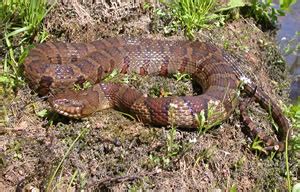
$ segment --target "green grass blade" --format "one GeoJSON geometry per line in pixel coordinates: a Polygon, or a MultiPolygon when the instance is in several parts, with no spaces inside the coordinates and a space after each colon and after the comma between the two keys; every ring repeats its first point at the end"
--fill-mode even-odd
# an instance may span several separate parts
{"type": "Polygon", "coordinates": [[[84,128],[78,135],[71,144],[70,146],[62,158],[55,170],[51,176],[47,186],[46,191],[50,191],[52,184],[55,178],[62,166],[64,162],[71,152],[75,145],[79,140],[82,137],[88,132],[88,129],[86,128],[84,128]]]}
{"type": "Polygon", "coordinates": [[[21,28],[20,28],[8,34],[7,33],[7,38],[10,37],[15,36],[20,33],[27,31],[31,29],[31,26],[26,26],[21,28]]]}

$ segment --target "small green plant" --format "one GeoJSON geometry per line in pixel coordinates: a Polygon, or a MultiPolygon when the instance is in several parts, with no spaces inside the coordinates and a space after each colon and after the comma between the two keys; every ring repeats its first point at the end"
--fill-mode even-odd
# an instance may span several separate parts
{"type": "MultiPolygon", "coordinates": [[[[300,50],[300,31],[297,31],[293,37],[286,42],[285,42],[279,46],[283,47],[283,51],[284,51],[283,53],[285,56],[290,55],[297,55],[300,50]]],[[[284,39],[286,40],[287,39],[285,38],[281,40],[285,40],[284,39]]]]}
{"type": "Polygon", "coordinates": [[[260,1],[256,0],[253,0],[251,4],[251,11],[248,13],[259,23],[268,25],[266,26],[268,27],[272,27],[276,25],[277,23],[278,16],[284,16],[285,14],[283,10],[274,8],[274,4],[273,4],[272,0],[264,0],[260,1]]]}
{"type": "Polygon", "coordinates": [[[171,126],[173,127],[169,130],[169,132],[167,136],[167,148],[166,153],[167,151],[167,157],[172,157],[177,155],[179,151],[180,147],[180,145],[175,141],[176,135],[176,131],[177,133],[175,126],[171,126]]]}
{"type": "Polygon", "coordinates": [[[120,71],[117,69],[115,69],[102,80],[105,82],[111,82],[120,81],[118,79],[120,78],[118,78],[120,74],[120,71]]]}
{"type": "Polygon", "coordinates": [[[293,138],[291,138],[290,143],[291,146],[293,151],[300,151],[300,96],[298,100],[296,103],[285,108],[285,113],[290,119],[292,124],[292,128],[294,129],[295,134],[293,138]]]}
{"type": "Polygon", "coordinates": [[[49,9],[46,0],[4,0],[0,2],[0,26],[3,28],[0,32],[0,36],[1,40],[5,43],[7,52],[2,62],[0,63],[3,67],[3,72],[0,76],[0,83],[5,85],[5,88],[11,88],[23,84],[22,71],[19,69],[24,60],[32,43],[35,41],[42,42],[46,39],[48,34],[42,25],[42,21],[51,8],[56,4],[54,3],[49,9]]]}
{"type": "Polygon", "coordinates": [[[238,185],[234,184],[230,187],[229,192],[237,192],[238,191],[237,186],[238,185]]]}
{"type": "MultiPolygon", "coordinates": [[[[55,182],[56,177],[63,171],[63,166],[67,158],[72,151],[76,144],[88,134],[89,130],[87,127],[84,127],[80,132],[76,138],[69,143],[71,143],[69,147],[60,161],[51,175],[47,184],[46,192],[47,191],[54,190],[58,185],[60,183],[55,182]]],[[[73,177],[75,177],[74,174],[73,177]]]]}
{"type": "Polygon", "coordinates": [[[263,141],[261,140],[257,137],[256,136],[251,145],[251,149],[255,151],[262,152],[266,154],[267,154],[267,150],[266,152],[263,146],[263,141]]]}
{"type": "Polygon", "coordinates": [[[229,15],[234,13],[234,18],[238,18],[241,13],[244,16],[252,17],[265,28],[271,28],[276,26],[278,17],[284,15],[286,10],[294,3],[297,1],[295,0],[284,0],[280,1],[280,7],[276,9],[272,0],[251,0],[250,2],[245,0],[230,0],[225,7],[223,6],[217,9],[217,4],[215,0],[172,0],[170,1],[162,1],[166,5],[166,9],[155,9],[154,12],[165,24],[163,30],[165,34],[169,34],[180,30],[184,32],[186,36],[193,40],[194,36],[194,32],[202,28],[210,28],[213,24],[218,26],[224,24],[226,18],[230,18],[229,15]]]}
{"type": "Polygon", "coordinates": [[[133,72],[132,73],[126,74],[124,74],[124,76],[121,81],[121,82],[125,84],[129,84],[131,82],[136,82],[138,81],[140,77],[137,73],[133,72]]]}
{"type": "Polygon", "coordinates": [[[206,116],[204,110],[203,110],[199,113],[195,117],[198,124],[198,130],[199,134],[203,134],[207,132],[211,128],[221,124],[223,119],[224,111],[225,110],[220,108],[223,108],[218,101],[209,101],[208,104],[207,113],[206,116]]]}
{"type": "Polygon", "coordinates": [[[280,5],[280,8],[284,10],[286,10],[290,9],[291,6],[295,3],[296,3],[297,0],[281,0],[279,1],[280,5]]]}
{"type": "Polygon", "coordinates": [[[0,83],[0,127],[4,127],[7,124],[8,120],[7,111],[5,103],[7,103],[5,99],[5,94],[4,89],[1,85],[0,83]]]}
{"type": "Polygon", "coordinates": [[[22,145],[23,145],[22,143],[18,141],[14,141],[14,142],[10,144],[9,149],[9,151],[12,151],[14,155],[14,158],[17,159],[21,159],[23,158],[22,153],[22,145]]]}
{"type": "Polygon", "coordinates": [[[179,144],[176,140],[176,134],[177,132],[175,124],[176,117],[175,110],[174,112],[175,108],[172,106],[170,106],[169,113],[168,111],[170,120],[171,128],[168,132],[166,139],[166,145],[164,148],[164,152],[163,156],[159,156],[152,154],[149,156],[150,162],[151,164],[155,166],[157,165],[161,165],[164,167],[168,167],[170,164],[172,159],[177,156],[183,147],[183,146],[179,144]]]}
{"type": "Polygon", "coordinates": [[[174,0],[170,1],[164,1],[167,8],[166,11],[159,9],[156,10],[156,14],[163,18],[168,18],[171,20],[168,25],[164,29],[165,33],[169,33],[173,31],[179,30],[183,30],[186,36],[190,38],[194,38],[194,32],[199,29],[209,27],[211,23],[216,21],[216,20],[221,18],[221,16],[213,13],[213,10],[216,4],[215,0],[174,0]]]}
{"type": "Polygon", "coordinates": [[[190,74],[178,72],[173,75],[178,83],[178,81],[185,81],[192,80],[192,78],[190,74]]]}
{"type": "Polygon", "coordinates": [[[77,177],[79,172],[77,168],[72,175],[68,184],[67,191],[71,191],[71,189],[74,182],[75,184],[76,177],[77,177]]]}
{"type": "Polygon", "coordinates": [[[195,159],[194,165],[193,166],[195,167],[199,165],[199,161],[200,162],[204,160],[208,161],[214,154],[216,150],[216,149],[213,145],[213,147],[201,150],[200,152],[199,150],[199,153],[195,155],[194,159],[195,159]]]}
{"type": "Polygon", "coordinates": [[[144,2],[142,8],[143,6],[143,10],[148,10],[152,8],[152,5],[148,2],[144,2]]]}
{"type": "Polygon", "coordinates": [[[153,97],[167,97],[171,95],[173,94],[171,93],[165,83],[164,85],[155,84],[149,89],[149,95],[153,97]]]}
{"type": "MultiPolygon", "coordinates": [[[[207,106],[207,113],[206,115],[204,110],[203,110],[195,116],[195,118],[198,124],[198,133],[201,134],[205,133],[211,128],[221,124],[224,119],[224,115],[225,117],[227,113],[223,104],[225,100],[229,93],[228,87],[225,91],[224,97],[222,101],[218,100],[212,100],[208,101],[207,106]]],[[[241,91],[244,87],[245,83],[249,83],[250,79],[243,77],[242,77],[239,85],[233,96],[234,97],[231,97],[229,102],[233,103],[231,104],[236,104],[236,102],[240,95],[241,91]]]]}
{"type": "Polygon", "coordinates": [[[43,30],[40,30],[41,24],[44,18],[50,9],[47,8],[47,0],[4,0],[0,5],[0,18],[6,23],[5,28],[5,32],[8,32],[5,37],[9,38],[21,34],[21,38],[20,45],[24,42],[32,42],[38,36],[39,40],[42,41],[44,40],[45,36],[47,36],[43,30]]]}
{"type": "Polygon", "coordinates": [[[76,91],[85,90],[91,87],[92,87],[92,85],[89,81],[85,81],[82,85],[76,84],[75,83],[73,89],[76,91]]]}
{"type": "Polygon", "coordinates": [[[297,1],[295,0],[280,0],[279,2],[279,6],[280,7],[276,6],[276,2],[272,0],[252,0],[248,1],[244,0],[230,0],[227,4],[227,6],[223,7],[218,10],[217,9],[217,13],[224,13],[228,16],[229,15],[235,15],[230,17],[234,19],[238,18],[240,14],[247,17],[253,17],[262,27],[266,29],[273,28],[276,26],[277,22],[279,16],[283,16],[288,9],[297,1]]]}
{"type": "MultiPolygon", "coordinates": [[[[297,102],[296,103],[285,108],[284,112],[291,121],[291,130],[288,131],[291,132],[293,130],[294,134],[292,138],[288,139],[289,138],[286,138],[285,147],[285,162],[286,166],[287,182],[289,191],[291,191],[291,177],[289,160],[293,157],[295,157],[288,154],[299,154],[300,150],[300,97],[299,97],[297,102]]],[[[298,164],[300,163],[299,159],[295,158],[297,159],[295,160],[298,164]]]]}
{"type": "Polygon", "coordinates": [[[176,126],[175,122],[177,117],[176,118],[175,106],[171,105],[170,106],[168,113],[170,121],[171,127],[171,128],[168,133],[167,138],[167,143],[166,156],[170,158],[175,156],[179,153],[180,147],[180,145],[175,141],[177,130],[176,131],[176,126]]]}

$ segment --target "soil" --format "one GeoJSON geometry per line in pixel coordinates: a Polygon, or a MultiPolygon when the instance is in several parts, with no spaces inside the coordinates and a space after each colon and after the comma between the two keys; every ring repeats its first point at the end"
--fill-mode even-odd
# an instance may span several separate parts
{"type": "MultiPolygon", "coordinates": [[[[10,112],[9,117],[9,124],[0,131],[0,191],[44,190],[48,189],[60,191],[85,189],[90,190],[116,190],[120,191],[131,190],[160,190],[164,191],[179,190],[197,190],[226,191],[236,188],[240,191],[286,189],[285,167],[283,154],[267,155],[260,151],[254,151],[251,147],[252,139],[242,132],[246,128],[240,120],[238,110],[227,120],[220,125],[202,134],[196,131],[176,130],[169,127],[159,127],[147,126],[113,109],[99,112],[87,118],[80,120],[70,120],[53,113],[41,114],[46,109],[51,111],[48,103],[27,87],[23,87],[18,90],[14,99],[8,106],[10,112]]],[[[146,10],[138,6],[125,5],[119,10],[109,7],[105,13],[88,3],[80,4],[74,3],[56,5],[43,23],[49,32],[49,40],[59,40],[67,42],[85,42],[103,38],[121,35],[145,36],[153,38],[164,38],[160,27],[162,23],[156,21],[151,8],[146,10]]],[[[243,59],[242,65],[246,73],[275,100],[287,102],[287,94],[285,77],[286,73],[285,67],[270,33],[265,33],[260,30],[251,19],[240,18],[231,22],[226,23],[224,27],[216,27],[200,31],[196,35],[197,39],[213,42],[243,59]]],[[[191,81],[179,81],[157,77],[137,77],[132,80],[131,84],[150,93],[160,94],[167,92],[174,95],[193,94],[191,81]]],[[[251,116],[260,127],[270,129],[271,125],[267,113],[254,104],[250,108],[251,116]]],[[[180,32],[166,38],[171,39],[185,38],[180,32]]]]}

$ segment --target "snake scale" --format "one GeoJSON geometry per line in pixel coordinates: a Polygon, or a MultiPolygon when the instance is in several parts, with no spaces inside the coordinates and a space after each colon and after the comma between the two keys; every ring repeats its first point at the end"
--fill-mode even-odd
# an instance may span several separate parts
{"type": "MultiPolygon", "coordinates": [[[[196,118],[199,113],[204,114],[207,122],[212,123],[225,120],[232,112],[239,102],[238,97],[242,74],[237,63],[233,62],[225,51],[210,43],[205,42],[180,40],[157,40],[145,38],[123,37],[116,37],[85,43],[74,43],[48,42],[40,44],[31,50],[24,64],[25,75],[33,89],[43,96],[50,92],[55,95],[49,98],[50,103],[54,110],[63,115],[76,118],[84,117],[96,111],[112,107],[131,114],[146,124],[150,124],[159,126],[174,125],[185,128],[196,128],[200,120],[196,118]],[[165,76],[178,72],[189,73],[192,77],[203,89],[203,94],[194,96],[174,96],[158,98],[148,97],[143,93],[126,85],[115,83],[102,83],[101,80],[116,69],[123,73],[137,73],[143,75],[158,75],[165,76]],[[87,81],[95,85],[82,91],[71,91],[74,84],[82,84],[87,81]],[[213,108],[213,116],[209,113],[213,108]]],[[[261,130],[256,128],[251,119],[247,116],[246,105],[241,102],[240,106],[242,118],[254,135],[265,141],[267,149],[283,151],[283,141],[287,134],[290,125],[279,107],[259,88],[255,89],[254,84],[250,82],[244,85],[244,90],[255,98],[265,110],[271,108],[272,117],[279,126],[278,137],[280,141],[270,138],[261,130]]]]}

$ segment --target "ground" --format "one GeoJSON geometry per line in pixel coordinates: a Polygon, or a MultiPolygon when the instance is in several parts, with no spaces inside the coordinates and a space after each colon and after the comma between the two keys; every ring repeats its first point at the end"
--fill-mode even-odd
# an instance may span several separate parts
{"type": "MultiPolygon", "coordinates": [[[[284,159],[282,154],[276,154],[274,158],[252,150],[251,139],[242,131],[245,127],[239,119],[239,113],[238,108],[227,121],[203,134],[196,131],[176,130],[165,127],[157,127],[147,126],[112,109],[100,112],[82,120],[70,120],[53,113],[44,116],[41,112],[45,109],[50,109],[49,104],[27,87],[23,87],[16,92],[16,96],[8,106],[10,110],[9,125],[0,131],[0,188],[9,191],[24,189],[30,190],[39,189],[54,189],[59,191],[81,189],[122,190],[195,190],[207,189],[220,191],[234,189],[251,191],[256,190],[284,189],[286,185],[284,159]]],[[[161,22],[156,20],[150,8],[147,10],[137,7],[126,8],[123,15],[113,10],[106,12],[100,11],[95,7],[72,3],[70,4],[58,4],[50,13],[44,22],[46,28],[50,34],[49,40],[59,40],[67,42],[86,41],[121,35],[145,36],[153,38],[164,38],[173,39],[184,38],[181,33],[175,34],[168,37],[163,37],[160,26],[161,22]]],[[[215,27],[200,31],[195,35],[198,40],[210,41],[243,59],[242,66],[246,73],[274,99],[279,103],[287,101],[287,95],[285,75],[285,67],[273,41],[272,34],[262,32],[251,19],[242,18],[225,24],[224,28],[215,27]]],[[[193,94],[191,81],[178,81],[172,79],[163,79],[159,77],[140,77],[131,84],[149,92],[163,88],[175,94],[193,94]]],[[[268,129],[270,125],[266,112],[254,104],[250,109],[251,115],[258,125],[268,129]]]]}

